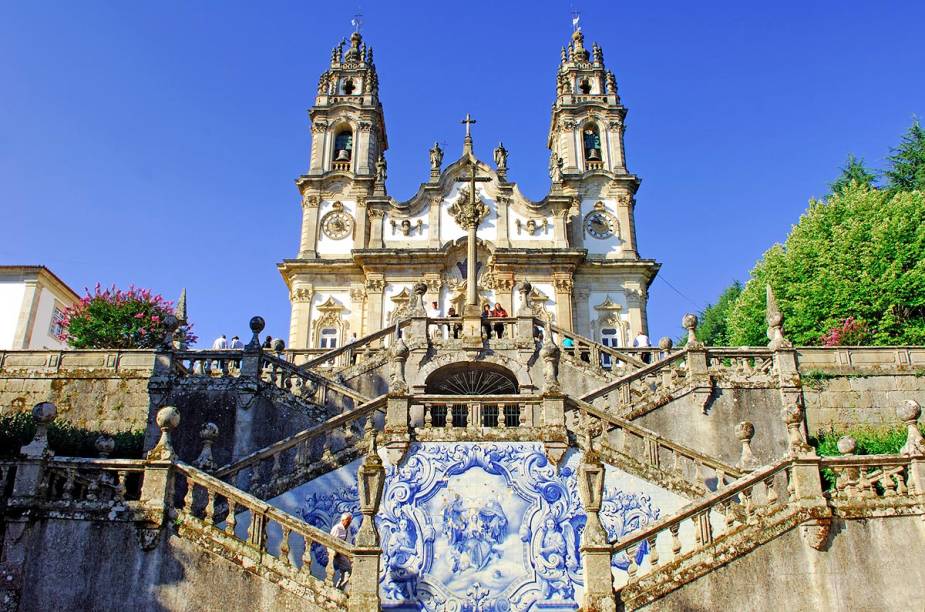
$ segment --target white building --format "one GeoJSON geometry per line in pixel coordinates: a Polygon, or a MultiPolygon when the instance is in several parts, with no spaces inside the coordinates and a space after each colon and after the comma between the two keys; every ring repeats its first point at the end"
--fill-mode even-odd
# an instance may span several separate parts
{"type": "Polygon", "coordinates": [[[0,350],[21,349],[63,349],[67,346],[55,337],[60,330],[60,318],[65,308],[78,302],[80,297],[45,266],[0,266],[0,350]]]}

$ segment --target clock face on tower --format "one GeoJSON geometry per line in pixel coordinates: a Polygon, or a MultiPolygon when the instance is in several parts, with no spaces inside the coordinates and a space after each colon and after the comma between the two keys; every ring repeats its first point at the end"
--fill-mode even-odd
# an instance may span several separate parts
{"type": "Polygon", "coordinates": [[[615,235],[617,225],[615,217],[610,213],[605,210],[598,209],[591,212],[585,217],[584,224],[585,231],[593,237],[597,239],[603,239],[615,235]]]}
{"type": "Polygon", "coordinates": [[[340,240],[352,234],[354,223],[353,217],[348,212],[341,209],[337,209],[325,215],[321,222],[321,228],[323,233],[332,240],[340,240]]]}

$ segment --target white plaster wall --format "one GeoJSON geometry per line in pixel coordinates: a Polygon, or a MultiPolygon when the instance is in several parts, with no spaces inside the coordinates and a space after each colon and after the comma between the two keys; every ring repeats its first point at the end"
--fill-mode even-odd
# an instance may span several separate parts
{"type": "Polygon", "coordinates": [[[0,282],[0,349],[5,350],[11,349],[22,304],[25,288],[24,282],[0,282]]]}
{"type": "Polygon", "coordinates": [[[617,255],[622,253],[624,241],[621,237],[627,230],[617,222],[616,231],[611,237],[604,239],[599,239],[595,238],[585,231],[584,222],[586,215],[594,210],[594,205],[599,201],[603,202],[606,210],[608,212],[618,219],[617,208],[616,201],[611,199],[584,199],[581,204],[581,229],[584,239],[584,245],[590,255],[617,255]]]}
{"type": "Polygon", "coordinates": [[[314,335],[314,323],[321,315],[317,308],[320,305],[326,302],[331,297],[345,308],[341,311],[341,318],[345,321],[346,329],[345,336],[338,337],[338,346],[344,345],[343,344],[354,330],[349,329],[349,322],[352,311],[352,304],[349,291],[322,289],[316,289],[312,299],[308,327],[309,346],[313,348],[317,348],[319,339],[314,335]]]}
{"type": "MultiPolygon", "coordinates": [[[[440,239],[441,244],[466,236],[466,231],[457,224],[455,220],[449,212],[449,208],[458,198],[462,183],[456,183],[447,197],[442,201],[440,214],[441,218],[440,239]]],[[[498,214],[496,201],[487,196],[482,187],[477,187],[478,194],[489,210],[488,216],[480,223],[477,234],[480,239],[493,242],[497,240],[497,226],[498,214]]]]}
{"type": "Polygon", "coordinates": [[[61,349],[66,348],[66,344],[49,335],[49,329],[52,321],[56,300],[54,295],[48,288],[42,288],[33,328],[32,336],[29,346],[30,349],[61,349]]]}
{"type": "Polygon", "coordinates": [[[545,231],[542,226],[542,221],[543,217],[531,217],[527,217],[509,208],[508,235],[510,241],[548,241],[553,240],[554,235],[553,230],[553,225],[554,221],[552,216],[545,217],[547,224],[545,231]],[[531,218],[537,222],[538,228],[532,236],[525,228],[526,222],[531,218]],[[518,233],[517,220],[521,222],[521,229],[518,233]]]}
{"type": "Polygon", "coordinates": [[[397,282],[395,283],[388,283],[385,287],[383,294],[383,298],[382,313],[383,317],[378,328],[381,328],[388,324],[391,313],[395,310],[396,305],[390,298],[402,292],[402,290],[407,288],[410,294],[413,282],[397,282]]]}
{"type": "Polygon", "coordinates": [[[416,215],[407,218],[410,222],[412,227],[409,236],[402,235],[401,224],[404,218],[391,215],[389,212],[385,214],[383,226],[383,239],[387,247],[396,246],[400,246],[410,243],[423,242],[428,240],[430,235],[429,216],[429,205],[416,215]],[[424,222],[420,230],[417,226],[419,221],[424,222]],[[392,222],[394,219],[396,226],[393,233],[392,222]]]}
{"type": "Polygon", "coordinates": [[[356,224],[359,222],[356,217],[356,202],[348,200],[338,200],[344,205],[344,211],[354,217],[354,232],[339,240],[334,240],[325,235],[322,229],[322,221],[325,215],[333,209],[334,200],[323,200],[319,206],[319,213],[317,229],[318,233],[317,252],[320,255],[349,255],[353,247],[354,234],[356,231],[356,224]]]}

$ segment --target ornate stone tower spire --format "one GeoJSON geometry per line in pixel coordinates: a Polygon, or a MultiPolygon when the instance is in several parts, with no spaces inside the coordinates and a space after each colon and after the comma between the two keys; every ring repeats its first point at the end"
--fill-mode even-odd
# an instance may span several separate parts
{"type": "Polygon", "coordinates": [[[349,42],[342,41],[332,49],[330,67],[320,77],[314,106],[309,111],[312,135],[311,160],[307,176],[317,176],[332,172],[345,172],[360,177],[374,178],[376,162],[387,147],[383,109],[378,97],[379,82],[373,58],[373,50],[365,44],[359,32],[353,32],[349,42]]]}
{"type": "Polygon", "coordinates": [[[563,48],[557,76],[556,99],[553,108],[548,143],[554,161],[562,159],[562,172],[565,176],[598,171],[626,174],[623,144],[623,126],[626,110],[621,103],[613,73],[606,70],[602,50],[595,42],[590,52],[585,46],[584,35],[580,27],[576,27],[567,48],[563,48]]]}

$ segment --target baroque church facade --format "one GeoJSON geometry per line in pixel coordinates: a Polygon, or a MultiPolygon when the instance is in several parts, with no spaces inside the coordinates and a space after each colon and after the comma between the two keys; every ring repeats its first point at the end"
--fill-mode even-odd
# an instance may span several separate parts
{"type": "Polygon", "coordinates": [[[430,177],[409,200],[401,201],[388,195],[386,153],[388,142],[373,51],[357,32],[332,50],[330,64],[319,79],[315,101],[309,112],[312,139],[309,170],[295,181],[301,197],[302,219],[298,255],[277,265],[289,290],[291,305],[290,349],[329,349],[374,332],[408,315],[414,282],[426,282],[428,314],[437,317],[463,312],[467,289],[467,222],[476,224],[475,272],[478,304],[499,302],[509,314],[520,310],[523,298],[537,316],[609,346],[628,346],[637,332],[647,332],[646,308],[648,288],[659,268],[658,262],[640,257],[635,234],[635,195],[641,180],[627,169],[624,147],[626,108],[622,105],[613,73],[606,68],[600,46],[586,47],[582,31],[577,28],[561,54],[548,137],[550,190],[539,202],[528,199],[508,177],[507,151],[499,144],[490,165],[474,156],[468,115],[462,156],[444,166],[444,152],[437,143],[430,151],[430,177]],[[479,218],[467,220],[464,209],[474,185],[479,218]],[[531,287],[529,294],[517,291],[527,282],[531,287]]]}

